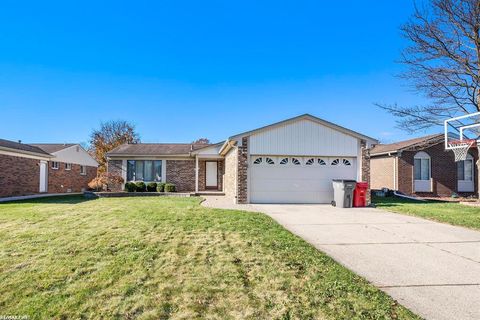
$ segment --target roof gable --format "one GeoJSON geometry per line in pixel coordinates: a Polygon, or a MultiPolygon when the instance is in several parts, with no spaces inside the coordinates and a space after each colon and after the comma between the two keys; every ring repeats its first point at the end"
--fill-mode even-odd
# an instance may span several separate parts
{"type": "Polygon", "coordinates": [[[94,167],[98,167],[98,163],[81,145],[77,144],[72,144],[71,146],[62,149],[52,154],[56,157],[53,160],[66,163],[72,163],[81,165],[94,167]]]}
{"type": "Polygon", "coordinates": [[[230,137],[229,139],[238,139],[244,136],[248,136],[253,135],[266,130],[270,130],[280,126],[299,121],[306,120],[314,122],[354,137],[358,139],[368,140],[371,143],[378,143],[377,139],[367,136],[357,132],[338,125],[328,121],[322,119],[309,114],[304,114],[299,116],[291,118],[278,122],[256,129],[241,133],[230,137]]]}
{"type": "Polygon", "coordinates": [[[55,153],[59,151],[73,146],[78,144],[68,143],[58,144],[54,143],[42,144],[32,143],[34,144],[29,144],[31,145],[39,148],[43,150],[48,153],[55,153]]]}

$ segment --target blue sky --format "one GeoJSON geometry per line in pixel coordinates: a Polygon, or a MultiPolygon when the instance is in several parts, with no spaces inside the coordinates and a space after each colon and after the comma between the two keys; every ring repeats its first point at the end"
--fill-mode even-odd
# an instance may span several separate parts
{"type": "Polygon", "coordinates": [[[231,135],[304,113],[309,113],[387,142],[410,137],[395,127],[394,118],[374,106],[374,102],[409,104],[422,104],[422,98],[413,93],[395,76],[403,67],[395,63],[406,44],[398,29],[410,16],[414,5],[410,1],[354,0],[344,1],[113,1],[58,1],[2,1],[0,8],[0,138],[30,142],[86,142],[93,127],[98,127],[101,121],[123,119],[134,123],[144,142],[189,142],[200,137],[206,137],[213,141],[219,141],[231,135]]]}

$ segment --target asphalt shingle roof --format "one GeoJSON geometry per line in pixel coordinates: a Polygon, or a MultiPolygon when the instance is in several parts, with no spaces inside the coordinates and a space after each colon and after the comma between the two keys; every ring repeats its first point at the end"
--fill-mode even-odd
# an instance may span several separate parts
{"type": "Polygon", "coordinates": [[[31,145],[39,148],[43,150],[48,153],[54,153],[69,147],[76,145],[77,144],[68,143],[70,144],[53,144],[55,143],[47,144],[39,144],[35,143],[33,144],[29,144],[31,145]]]}
{"type": "Polygon", "coordinates": [[[434,134],[430,135],[416,138],[397,142],[389,144],[380,144],[376,145],[370,150],[370,154],[374,155],[375,154],[379,154],[391,152],[395,152],[426,143],[431,142],[438,140],[439,142],[443,140],[444,134],[434,134]]]}
{"type": "Polygon", "coordinates": [[[0,147],[1,147],[18,150],[21,151],[31,152],[44,155],[50,155],[49,153],[36,146],[21,143],[3,139],[0,139],[0,147]]]}
{"type": "Polygon", "coordinates": [[[211,146],[211,144],[168,143],[137,143],[135,144],[124,144],[117,147],[109,152],[108,151],[108,155],[150,155],[154,156],[161,155],[184,155],[196,150],[211,146]]]}

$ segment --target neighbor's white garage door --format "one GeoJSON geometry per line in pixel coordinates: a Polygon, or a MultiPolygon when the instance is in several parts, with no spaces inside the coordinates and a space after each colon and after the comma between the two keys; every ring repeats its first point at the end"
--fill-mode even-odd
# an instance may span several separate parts
{"type": "Polygon", "coordinates": [[[356,180],[357,173],[356,166],[356,158],[334,157],[284,157],[262,156],[252,156],[250,160],[250,202],[255,203],[330,203],[333,199],[333,194],[332,179],[349,179],[356,180]]]}

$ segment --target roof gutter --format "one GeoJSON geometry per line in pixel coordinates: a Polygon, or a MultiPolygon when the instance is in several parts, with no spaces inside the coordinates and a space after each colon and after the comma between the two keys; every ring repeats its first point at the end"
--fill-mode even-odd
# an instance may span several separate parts
{"type": "Polygon", "coordinates": [[[229,152],[231,148],[235,147],[237,143],[237,141],[233,140],[227,139],[219,151],[219,154],[223,156],[224,156],[229,152]]]}
{"type": "Polygon", "coordinates": [[[160,157],[164,158],[173,157],[191,157],[191,153],[181,154],[113,154],[107,153],[106,156],[110,158],[115,157],[119,157],[123,158],[128,157],[160,157]]]}
{"type": "Polygon", "coordinates": [[[0,146],[0,150],[16,153],[34,156],[41,158],[48,159],[54,158],[56,156],[49,154],[45,154],[27,151],[18,149],[3,147],[0,146]]]}

